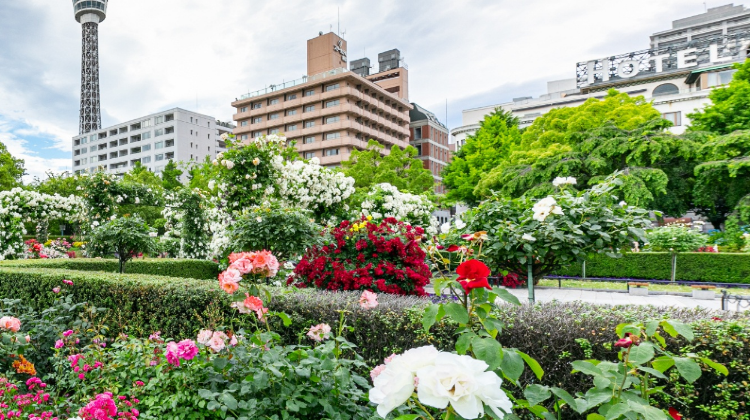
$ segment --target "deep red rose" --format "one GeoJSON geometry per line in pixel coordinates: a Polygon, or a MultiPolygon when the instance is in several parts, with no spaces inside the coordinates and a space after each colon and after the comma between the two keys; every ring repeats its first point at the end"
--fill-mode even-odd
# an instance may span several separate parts
{"type": "Polygon", "coordinates": [[[630,333],[626,333],[624,338],[617,341],[614,346],[621,348],[629,348],[634,345],[638,346],[640,341],[639,337],[634,335],[630,333]]]}
{"type": "Polygon", "coordinates": [[[461,264],[457,267],[456,271],[459,276],[457,280],[461,283],[467,293],[476,288],[486,288],[492,290],[487,279],[491,273],[490,269],[485,264],[480,261],[472,259],[461,264]]]}
{"type": "Polygon", "coordinates": [[[668,411],[671,417],[675,420],[681,420],[682,418],[682,417],[675,408],[671,407],[670,407],[668,411]]]}

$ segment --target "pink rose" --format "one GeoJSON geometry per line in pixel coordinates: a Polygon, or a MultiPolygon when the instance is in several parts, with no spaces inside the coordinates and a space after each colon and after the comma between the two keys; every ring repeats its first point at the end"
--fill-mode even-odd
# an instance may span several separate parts
{"type": "Polygon", "coordinates": [[[238,344],[238,340],[236,335],[234,335],[231,337],[230,344],[232,346],[236,346],[238,344]]]}
{"type": "Polygon", "coordinates": [[[233,268],[237,270],[242,274],[246,274],[251,272],[254,268],[252,261],[248,258],[241,258],[232,263],[229,268],[233,268]]]}
{"type": "Polygon", "coordinates": [[[0,328],[1,328],[15,332],[19,331],[21,327],[21,322],[18,318],[6,316],[0,318],[0,328]]]}
{"type": "Polygon", "coordinates": [[[185,360],[191,360],[198,354],[199,350],[195,343],[189,339],[180,341],[177,345],[178,347],[178,356],[185,360]]]}
{"type": "Polygon", "coordinates": [[[242,273],[237,269],[230,266],[227,270],[220,274],[219,279],[221,281],[228,282],[232,282],[236,283],[242,281],[242,273]]]}
{"type": "Polygon", "coordinates": [[[165,355],[168,362],[174,366],[178,367],[180,366],[179,349],[177,343],[173,342],[167,343],[165,355]]]}
{"type": "Polygon", "coordinates": [[[197,338],[197,342],[200,344],[204,345],[208,345],[209,340],[210,340],[214,333],[210,330],[201,330],[198,335],[197,338]]]}
{"type": "Polygon", "coordinates": [[[360,306],[364,309],[372,309],[378,306],[377,295],[369,290],[365,290],[362,294],[359,301],[360,306]]]}
{"type": "Polygon", "coordinates": [[[217,353],[224,349],[226,344],[225,345],[225,341],[220,337],[221,336],[214,334],[209,341],[208,345],[213,351],[217,353]]]}
{"type": "Polygon", "coordinates": [[[317,342],[321,342],[326,339],[330,338],[331,327],[327,324],[318,324],[318,325],[311,327],[306,335],[313,340],[317,342]]]}
{"type": "Polygon", "coordinates": [[[55,344],[55,348],[58,349],[62,348],[65,345],[62,339],[58,339],[55,344]]]}

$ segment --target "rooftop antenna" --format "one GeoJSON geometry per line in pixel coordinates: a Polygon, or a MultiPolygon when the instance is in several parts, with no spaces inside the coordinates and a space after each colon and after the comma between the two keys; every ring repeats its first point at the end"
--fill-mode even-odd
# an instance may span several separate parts
{"type": "Polygon", "coordinates": [[[337,32],[339,36],[341,35],[340,26],[340,9],[341,8],[337,7],[337,32]]]}

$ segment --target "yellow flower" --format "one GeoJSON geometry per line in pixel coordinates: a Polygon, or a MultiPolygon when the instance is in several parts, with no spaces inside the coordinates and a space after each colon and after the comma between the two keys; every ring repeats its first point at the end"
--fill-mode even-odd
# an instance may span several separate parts
{"type": "Polygon", "coordinates": [[[369,221],[370,221],[374,218],[370,215],[369,215],[365,218],[369,221]]]}

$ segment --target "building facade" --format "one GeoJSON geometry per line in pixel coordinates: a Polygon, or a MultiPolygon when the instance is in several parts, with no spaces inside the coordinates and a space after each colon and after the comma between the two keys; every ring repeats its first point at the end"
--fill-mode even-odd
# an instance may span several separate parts
{"type": "Polygon", "coordinates": [[[689,124],[688,114],[704,107],[710,102],[708,97],[711,90],[729,83],[735,71],[732,67],[734,63],[743,62],[747,59],[750,48],[750,11],[741,6],[730,5],[709,9],[706,13],[674,21],[672,29],[651,35],[651,49],[579,62],[573,78],[548,82],[547,94],[536,98],[528,97],[516,98],[509,102],[479,108],[464,110],[462,114],[462,126],[451,130],[452,140],[458,149],[464,144],[467,136],[472,135],[479,129],[479,123],[486,115],[499,108],[509,111],[520,119],[520,127],[527,127],[538,117],[555,108],[577,106],[592,98],[602,98],[609,89],[615,89],[633,96],[644,96],[668,120],[673,123],[672,132],[678,134],[684,132],[689,124]]]}
{"type": "Polygon", "coordinates": [[[92,132],[85,135],[80,135],[73,138],[73,148],[72,166],[75,173],[92,173],[100,171],[121,175],[128,171],[139,162],[153,172],[160,173],[169,161],[182,162],[202,162],[207,157],[214,158],[220,152],[225,151],[225,145],[219,136],[223,133],[231,133],[233,129],[231,124],[218,122],[215,118],[179,108],[175,108],[167,111],[153,114],[92,132]]]}
{"type": "Polygon", "coordinates": [[[451,152],[449,148],[449,131],[446,126],[441,123],[433,113],[414,103],[412,103],[413,108],[410,112],[410,145],[416,148],[425,168],[430,170],[436,183],[435,192],[439,194],[445,194],[445,189],[440,174],[450,161],[451,157],[451,152]]]}
{"type": "Polygon", "coordinates": [[[253,138],[273,134],[282,134],[295,143],[297,150],[304,159],[318,158],[322,165],[333,167],[348,159],[353,150],[366,148],[369,139],[375,140],[385,146],[384,154],[394,145],[404,148],[409,145],[409,111],[413,108],[408,101],[407,69],[403,68],[390,69],[398,75],[374,81],[368,79],[379,75],[364,77],[346,68],[347,62],[346,41],[332,33],[325,34],[307,41],[308,75],[301,79],[277,85],[243,95],[231,104],[237,111],[233,118],[236,123],[235,134],[240,141],[249,141],[253,138]]]}

